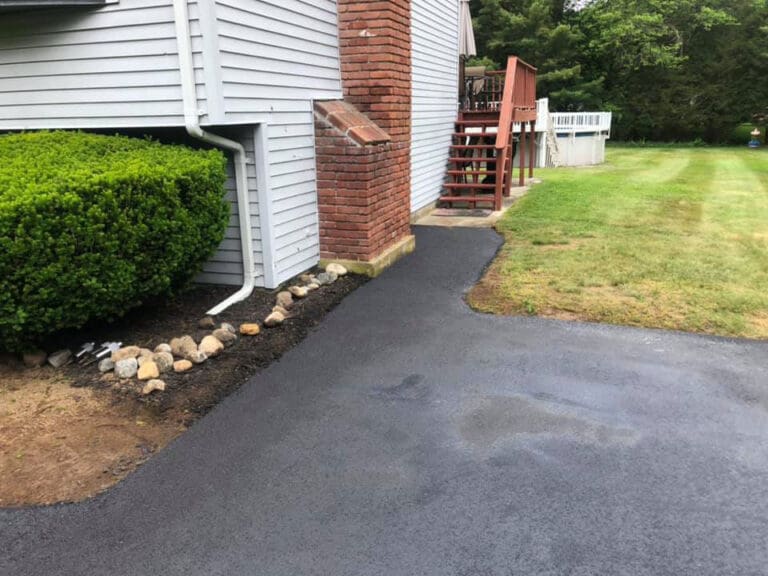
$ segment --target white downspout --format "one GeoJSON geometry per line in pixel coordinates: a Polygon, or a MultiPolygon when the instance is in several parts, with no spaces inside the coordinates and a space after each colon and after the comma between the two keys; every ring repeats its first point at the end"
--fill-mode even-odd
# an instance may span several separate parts
{"type": "Polygon", "coordinates": [[[205,131],[200,127],[194,71],[187,0],[173,0],[174,14],[185,121],[185,127],[188,134],[195,138],[233,152],[234,158],[236,190],[237,194],[243,270],[243,285],[238,291],[209,310],[206,314],[217,315],[233,304],[245,299],[253,292],[256,277],[253,253],[252,232],[250,222],[250,206],[247,179],[247,161],[245,149],[240,143],[205,131]]]}

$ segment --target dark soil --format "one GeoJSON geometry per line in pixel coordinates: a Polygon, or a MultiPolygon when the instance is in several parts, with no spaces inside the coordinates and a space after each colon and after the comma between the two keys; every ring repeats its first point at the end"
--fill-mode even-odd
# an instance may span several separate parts
{"type": "MultiPolygon", "coordinates": [[[[304,339],[312,328],[349,293],[367,281],[366,276],[346,275],[332,284],[320,287],[301,300],[296,299],[289,318],[280,326],[262,329],[257,336],[240,336],[237,342],[218,355],[184,373],[167,372],[161,375],[167,390],[146,396],[139,394],[143,384],[135,380],[118,382],[100,374],[95,364],[87,367],[71,364],[64,370],[75,386],[84,386],[102,389],[112,388],[119,403],[131,400],[141,403],[158,418],[164,420],[172,419],[186,426],[204,414],[223,398],[239,387],[252,376],[304,339]]],[[[105,341],[115,341],[152,349],[159,344],[188,333],[198,342],[211,330],[200,329],[197,324],[210,308],[234,292],[236,287],[215,287],[198,285],[162,306],[149,306],[137,309],[119,321],[81,331],[76,335],[61,336],[56,345],[77,350],[83,342],[94,341],[98,344],[105,341]]],[[[257,289],[248,299],[230,307],[215,318],[217,325],[227,321],[236,328],[243,322],[262,322],[272,309],[277,291],[257,289]]]]}
{"type": "MultiPolygon", "coordinates": [[[[96,363],[84,367],[74,363],[57,370],[49,366],[25,370],[17,357],[0,355],[0,507],[34,505],[78,501],[105,490],[129,474],[249,378],[300,342],[344,297],[367,280],[363,277],[347,275],[308,294],[304,299],[296,300],[289,318],[280,326],[262,329],[257,336],[242,336],[221,354],[179,375],[171,371],[161,375],[167,389],[142,396],[143,383],[135,379],[118,381],[112,373],[100,375],[96,363]]],[[[157,345],[183,335],[190,335],[198,342],[211,331],[197,327],[210,308],[232,294],[238,287],[195,286],[166,304],[138,308],[116,322],[93,325],[58,335],[43,345],[48,352],[66,347],[76,352],[84,342],[115,341],[152,349],[157,345]]],[[[236,328],[244,322],[262,322],[274,305],[277,291],[257,290],[246,300],[231,307],[215,319],[216,323],[228,322],[236,328]]]]}
{"type": "MultiPolygon", "coordinates": [[[[0,507],[49,504],[82,500],[109,488],[134,470],[254,374],[297,344],[350,292],[366,281],[364,277],[346,276],[309,294],[305,299],[295,301],[291,316],[279,327],[263,328],[259,336],[244,336],[220,354],[182,374],[172,372],[161,374],[167,390],[143,397],[138,380],[116,380],[113,374],[101,375],[95,363],[87,367],[71,364],[58,371],[49,366],[25,370],[16,357],[0,356],[0,507]]],[[[124,344],[151,348],[174,337],[190,334],[199,342],[209,331],[197,328],[207,310],[234,292],[237,288],[196,286],[165,305],[141,307],[115,323],[96,325],[57,336],[44,346],[49,351],[66,347],[76,351],[84,342],[120,341],[124,344]]],[[[217,323],[228,322],[237,328],[242,322],[261,322],[273,307],[276,291],[256,290],[247,300],[231,307],[216,318],[217,323]]]]}

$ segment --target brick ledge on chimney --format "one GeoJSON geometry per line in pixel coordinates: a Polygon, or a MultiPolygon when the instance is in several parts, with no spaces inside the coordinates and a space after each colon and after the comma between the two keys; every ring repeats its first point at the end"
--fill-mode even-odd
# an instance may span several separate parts
{"type": "Polygon", "coordinates": [[[328,123],[354,142],[361,146],[372,146],[391,142],[391,136],[383,130],[370,119],[358,110],[351,104],[342,100],[329,100],[327,101],[314,101],[314,107],[315,115],[328,123]]]}

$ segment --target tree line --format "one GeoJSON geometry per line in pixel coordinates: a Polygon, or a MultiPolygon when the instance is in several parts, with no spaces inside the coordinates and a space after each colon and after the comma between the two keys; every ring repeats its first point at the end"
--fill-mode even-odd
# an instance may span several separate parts
{"type": "Polygon", "coordinates": [[[745,122],[764,124],[768,106],[768,0],[471,0],[478,56],[473,62],[500,67],[509,55],[516,55],[538,68],[538,95],[549,97],[552,111],[608,110],[614,113],[614,138],[628,140],[729,142],[736,127],[745,122]]]}

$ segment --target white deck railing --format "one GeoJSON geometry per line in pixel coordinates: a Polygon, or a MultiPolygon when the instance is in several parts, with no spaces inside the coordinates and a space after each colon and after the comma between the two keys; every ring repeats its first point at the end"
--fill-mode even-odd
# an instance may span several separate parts
{"type": "MultiPolygon", "coordinates": [[[[548,112],[548,98],[542,98],[537,101],[537,111],[536,132],[546,132],[549,128],[551,123],[556,133],[610,133],[612,114],[608,112],[588,112],[566,113],[548,112]]],[[[515,123],[512,128],[515,133],[520,133],[520,123],[515,123]]]]}
{"type": "Polygon", "coordinates": [[[580,112],[578,113],[550,113],[550,118],[553,124],[554,130],[559,133],[566,132],[609,132],[611,127],[612,115],[610,112],[580,112]]]}

